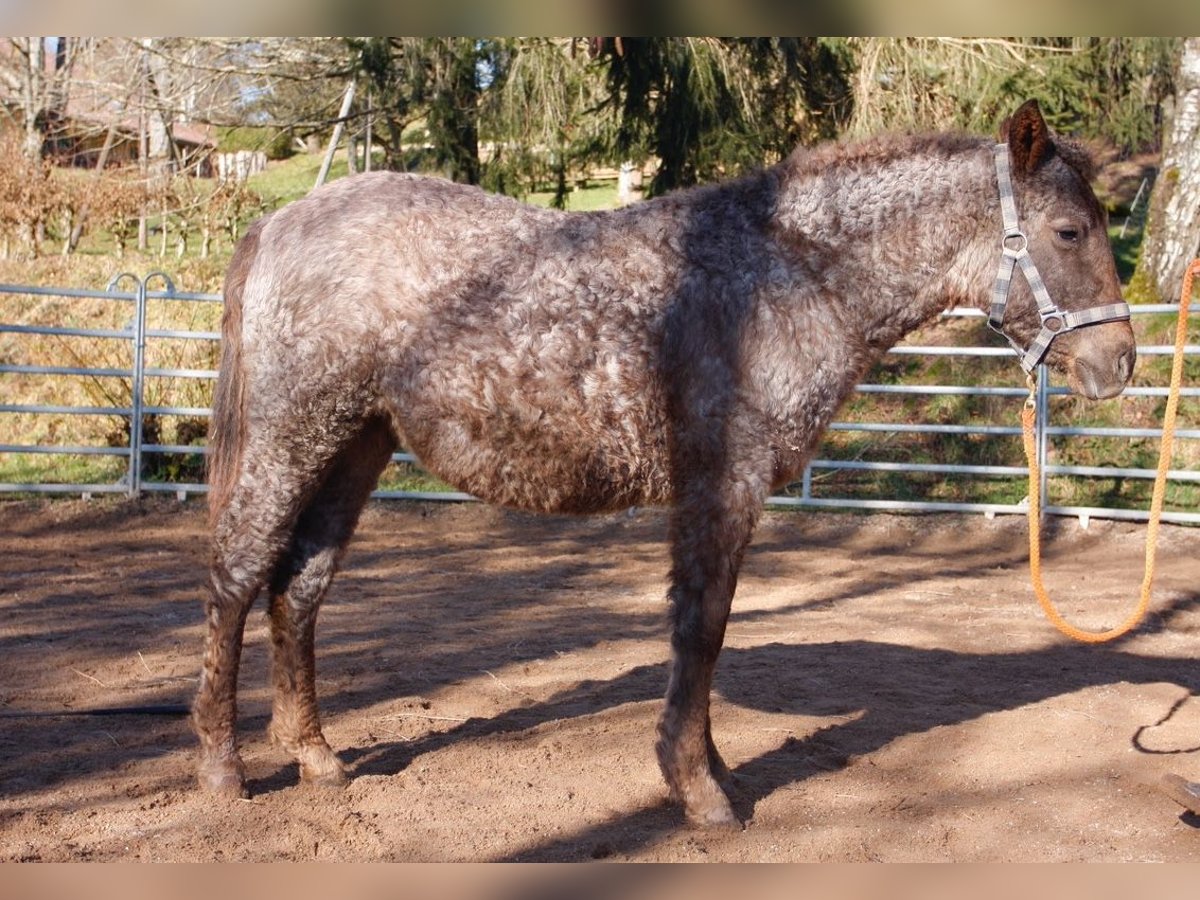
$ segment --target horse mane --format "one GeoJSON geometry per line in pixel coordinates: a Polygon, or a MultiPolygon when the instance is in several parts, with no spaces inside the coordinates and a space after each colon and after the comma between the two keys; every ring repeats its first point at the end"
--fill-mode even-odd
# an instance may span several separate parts
{"type": "MultiPolygon", "coordinates": [[[[975,149],[992,142],[987,138],[962,132],[924,134],[888,133],[850,142],[830,142],[811,147],[798,147],[781,164],[787,174],[800,178],[826,174],[839,168],[860,168],[864,166],[884,164],[891,160],[914,155],[926,155],[936,158],[945,158],[975,149]]],[[[1055,134],[1052,139],[1053,151],[1089,184],[1093,182],[1098,171],[1094,155],[1080,142],[1055,134]]]]}
{"type": "Polygon", "coordinates": [[[1086,183],[1091,184],[1097,176],[1098,165],[1092,152],[1083,144],[1075,140],[1055,135],[1053,141],[1056,152],[1065,163],[1079,173],[1086,183]]]}
{"type": "Polygon", "coordinates": [[[833,141],[810,147],[798,147],[781,164],[787,174],[801,178],[825,174],[844,168],[854,169],[883,164],[893,160],[922,154],[938,158],[945,158],[981,147],[986,140],[963,132],[932,134],[913,134],[893,133],[883,134],[856,141],[833,141]]]}

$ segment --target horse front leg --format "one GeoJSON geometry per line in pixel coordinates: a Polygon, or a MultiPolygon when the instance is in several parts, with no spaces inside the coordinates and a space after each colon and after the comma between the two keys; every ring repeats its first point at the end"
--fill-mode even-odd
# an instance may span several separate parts
{"type": "Polygon", "coordinates": [[[702,826],[736,826],[740,824],[720,783],[731,778],[711,736],[709,705],[715,667],[722,645],[741,560],[762,506],[762,499],[753,489],[731,490],[715,498],[705,490],[697,491],[697,503],[683,504],[673,513],[672,538],[673,567],[671,576],[672,660],[665,707],[658,729],[657,756],[673,799],[682,805],[689,821],[702,826]]]}

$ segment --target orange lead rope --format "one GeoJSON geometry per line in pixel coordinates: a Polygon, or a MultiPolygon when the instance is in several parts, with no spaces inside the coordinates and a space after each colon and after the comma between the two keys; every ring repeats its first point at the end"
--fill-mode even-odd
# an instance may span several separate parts
{"type": "Polygon", "coordinates": [[[1124,635],[1138,625],[1148,608],[1154,573],[1156,546],[1168,472],[1172,456],[1176,415],[1183,371],[1183,359],[1187,333],[1187,322],[1194,275],[1200,274],[1200,259],[1195,259],[1184,274],[1177,324],[1174,356],[1169,391],[1163,422],[1161,449],[1153,491],[1146,538],[1144,577],[1138,606],[1124,622],[1106,631],[1092,632],[1076,628],[1063,618],[1051,600],[1042,581],[1040,539],[1040,480],[1035,445],[1036,405],[1033,390],[1035,383],[1030,375],[1031,393],[1021,413],[1024,448],[1030,472],[1029,506],[1028,510],[1031,580],[1038,602],[1050,622],[1066,636],[1085,643],[1103,643],[1124,635]]]}

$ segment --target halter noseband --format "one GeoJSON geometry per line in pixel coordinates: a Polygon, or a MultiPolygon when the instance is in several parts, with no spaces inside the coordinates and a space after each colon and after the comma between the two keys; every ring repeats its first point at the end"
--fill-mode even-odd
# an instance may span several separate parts
{"type": "Polygon", "coordinates": [[[1042,362],[1054,337],[1083,326],[1131,318],[1128,304],[1122,302],[1073,311],[1061,311],[1052,299],[1028,251],[1028,239],[1020,229],[1011,179],[1008,146],[1002,142],[993,146],[1003,221],[1002,254],[992,296],[992,303],[988,323],[991,328],[1005,337],[1020,357],[1020,365],[1029,374],[1042,362]],[[1014,267],[1018,262],[1035,297],[1041,322],[1040,330],[1028,348],[1023,348],[1001,329],[1014,267]]]}

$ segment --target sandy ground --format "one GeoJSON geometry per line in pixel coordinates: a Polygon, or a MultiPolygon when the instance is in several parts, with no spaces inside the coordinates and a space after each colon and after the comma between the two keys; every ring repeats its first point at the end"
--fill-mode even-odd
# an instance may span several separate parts
{"type": "MultiPolygon", "coordinates": [[[[377,505],[369,509],[321,617],[318,676],[328,736],[353,775],[341,791],[298,784],[296,767],[266,741],[268,627],[261,607],[252,615],[241,681],[242,742],[254,796],[249,801],[217,800],[193,789],[194,739],[185,717],[166,715],[63,716],[63,710],[190,703],[198,670],[205,557],[202,502],[142,501],[2,502],[0,512],[0,860],[532,860],[793,861],[1200,860],[1200,820],[1151,787],[1165,771],[1200,778],[1200,530],[1164,527],[1152,615],[1135,635],[1099,649],[1070,643],[1043,621],[1028,586],[1024,521],[1007,518],[768,513],[747,558],[718,674],[713,714],[715,736],[739,782],[735,803],[745,830],[715,833],[687,828],[666,797],[653,755],[653,732],[665,684],[665,518],[658,510],[593,519],[535,518],[474,506],[377,505]]],[[[1144,558],[1142,525],[1057,522],[1046,546],[1048,580],[1065,613],[1089,629],[1111,626],[1135,600],[1144,558]]]]}

